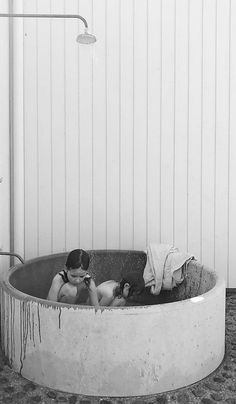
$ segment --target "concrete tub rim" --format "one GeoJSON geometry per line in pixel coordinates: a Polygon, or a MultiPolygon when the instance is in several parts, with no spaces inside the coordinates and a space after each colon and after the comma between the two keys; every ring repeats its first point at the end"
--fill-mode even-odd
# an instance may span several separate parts
{"type": "MultiPolygon", "coordinates": [[[[66,255],[67,251],[62,253],[59,253],[46,255],[28,260],[23,264],[21,263],[11,266],[8,271],[6,271],[0,284],[1,288],[8,293],[10,291],[13,296],[18,299],[25,302],[32,301],[40,304],[45,306],[62,308],[63,307],[68,308],[72,308],[75,310],[95,310],[94,306],[78,305],[51,301],[46,299],[39,298],[25,293],[12,286],[9,280],[10,275],[12,274],[20,268],[27,264],[27,265],[38,261],[42,261],[47,259],[50,257],[59,258],[66,255]]],[[[206,266],[201,264],[205,271],[212,273],[215,277],[216,284],[208,291],[202,294],[197,295],[196,297],[192,297],[174,302],[170,302],[159,304],[144,305],[132,306],[116,307],[102,306],[101,310],[104,311],[104,310],[108,311],[119,310],[126,311],[132,309],[137,310],[141,310],[154,307],[162,307],[164,311],[169,307],[173,310],[178,310],[184,305],[188,304],[199,303],[204,300],[210,300],[212,296],[224,287],[225,289],[225,280],[217,275],[216,271],[206,266]],[[204,299],[195,299],[200,297],[204,299]]],[[[106,250],[102,249],[100,250],[89,250],[87,251],[106,252],[112,253],[115,252],[127,252],[131,250],[106,250]]],[[[132,250],[132,252],[143,252],[145,251],[139,250],[132,250]]]]}

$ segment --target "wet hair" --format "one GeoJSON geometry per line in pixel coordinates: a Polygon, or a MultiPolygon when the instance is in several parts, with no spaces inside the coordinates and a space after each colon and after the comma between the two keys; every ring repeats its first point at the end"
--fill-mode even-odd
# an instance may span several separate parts
{"type": "Polygon", "coordinates": [[[141,272],[135,271],[137,272],[132,272],[128,273],[124,276],[120,282],[119,286],[116,288],[115,292],[116,296],[121,296],[123,295],[123,291],[125,284],[129,283],[130,287],[128,297],[130,297],[134,295],[137,295],[142,293],[145,287],[144,278],[143,280],[143,275],[141,272]]]}
{"type": "Polygon", "coordinates": [[[74,250],[73,250],[69,253],[65,264],[68,270],[71,269],[81,268],[82,269],[86,271],[89,265],[89,256],[87,252],[81,249],[76,249],[74,250]]]}

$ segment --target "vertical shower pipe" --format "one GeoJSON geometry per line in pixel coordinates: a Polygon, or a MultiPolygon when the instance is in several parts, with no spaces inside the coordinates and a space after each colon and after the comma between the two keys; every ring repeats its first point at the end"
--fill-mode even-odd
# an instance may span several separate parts
{"type": "MultiPolygon", "coordinates": [[[[14,148],[13,147],[14,159],[13,161],[14,169],[13,175],[14,179],[14,210],[13,214],[14,232],[14,250],[11,252],[18,252],[24,254],[24,173],[24,73],[24,35],[23,31],[24,27],[23,23],[24,19],[20,19],[17,24],[13,23],[12,34],[12,56],[14,60],[12,64],[13,68],[12,75],[13,90],[12,111],[13,132],[14,134],[13,142],[14,148]]],[[[14,0],[14,7],[13,12],[23,12],[24,0],[14,0]]]]}
{"type": "MultiPolygon", "coordinates": [[[[10,224],[9,222],[10,235],[9,242],[10,252],[15,252],[14,243],[14,118],[14,114],[13,105],[14,95],[13,93],[14,89],[14,85],[13,81],[14,77],[13,70],[13,59],[14,55],[13,50],[13,21],[11,18],[9,21],[9,158],[10,156],[9,163],[9,185],[10,189],[9,192],[10,198],[9,205],[10,212],[9,216],[10,224]]],[[[9,13],[13,13],[13,0],[9,0],[9,13]]],[[[10,266],[12,266],[14,262],[14,257],[10,255],[10,266]]]]}
{"type": "MultiPolygon", "coordinates": [[[[19,96],[19,88],[17,88],[17,92],[15,92],[15,84],[19,80],[15,81],[15,76],[19,74],[18,69],[16,74],[14,59],[16,55],[14,49],[14,37],[18,37],[18,32],[14,33],[13,20],[9,18],[9,88],[9,234],[9,249],[11,253],[14,253],[15,249],[15,231],[16,229],[15,224],[16,208],[18,209],[18,203],[16,207],[15,200],[18,190],[15,189],[16,182],[15,177],[16,172],[19,173],[18,161],[16,161],[16,156],[14,151],[15,147],[15,136],[16,130],[19,132],[19,119],[17,121],[17,129],[15,126],[16,115],[19,117],[19,111],[15,109],[14,103],[18,101],[17,99],[19,96]]],[[[14,0],[8,0],[8,10],[9,14],[3,14],[0,16],[4,16],[14,14],[14,0]]],[[[12,266],[14,262],[14,254],[5,254],[10,256],[10,266],[12,266]]],[[[18,7],[22,7],[21,2],[16,3],[18,7]]],[[[19,133],[18,134],[17,138],[19,138],[19,133]]],[[[17,160],[19,158],[17,155],[17,160]]],[[[22,232],[21,237],[22,239],[22,232]]]]}
{"type": "MultiPolygon", "coordinates": [[[[4,249],[9,250],[10,235],[9,226],[10,222],[9,218],[10,212],[9,202],[10,198],[9,179],[9,101],[9,68],[8,64],[9,58],[9,27],[6,22],[0,25],[0,33],[1,37],[0,41],[1,51],[1,59],[2,63],[0,63],[1,85],[0,105],[1,111],[0,115],[2,114],[0,121],[1,132],[0,139],[1,137],[0,154],[0,194],[1,192],[0,201],[1,208],[0,217],[1,226],[0,231],[0,251],[4,249]]],[[[0,277],[1,279],[2,269],[9,266],[8,260],[4,260],[0,259],[0,277]]],[[[1,0],[1,6],[9,12],[9,0],[1,0]]]]}

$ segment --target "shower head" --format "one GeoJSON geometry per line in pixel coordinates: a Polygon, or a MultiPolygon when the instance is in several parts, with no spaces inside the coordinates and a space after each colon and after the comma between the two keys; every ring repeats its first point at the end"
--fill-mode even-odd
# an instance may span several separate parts
{"type": "Polygon", "coordinates": [[[87,27],[86,26],[84,33],[78,35],[76,40],[78,40],[76,41],[82,44],[91,44],[95,42],[96,42],[96,37],[92,34],[88,33],[87,27]]]}
{"type": "Polygon", "coordinates": [[[96,42],[96,37],[88,32],[88,24],[85,18],[79,15],[69,14],[34,14],[4,13],[0,13],[0,17],[6,17],[10,18],[14,17],[14,18],[18,17],[29,18],[61,18],[59,19],[75,18],[83,21],[85,28],[84,34],[79,34],[76,41],[82,44],[91,44],[95,42],[96,42]]]}

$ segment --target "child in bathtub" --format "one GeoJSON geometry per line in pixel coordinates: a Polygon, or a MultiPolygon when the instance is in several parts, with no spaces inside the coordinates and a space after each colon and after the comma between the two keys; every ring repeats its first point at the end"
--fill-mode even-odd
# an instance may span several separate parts
{"type": "Polygon", "coordinates": [[[77,249],[70,252],[68,256],[66,261],[65,268],[54,276],[47,298],[48,300],[67,303],[73,304],[80,303],[84,303],[92,305],[97,308],[99,306],[96,286],[93,280],[87,271],[89,264],[89,255],[83,249],[77,249]]]}
{"type": "Polygon", "coordinates": [[[120,306],[125,306],[127,302],[132,302],[132,298],[140,294],[144,291],[145,286],[143,277],[142,273],[138,272],[131,272],[126,274],[119,283],[113,280],[109,280],[102,283],[97,287],[97,294],[100,307],[101,306],[111,306],[115,307],[120,306]]]}

